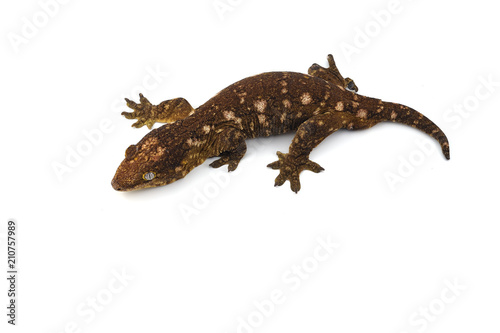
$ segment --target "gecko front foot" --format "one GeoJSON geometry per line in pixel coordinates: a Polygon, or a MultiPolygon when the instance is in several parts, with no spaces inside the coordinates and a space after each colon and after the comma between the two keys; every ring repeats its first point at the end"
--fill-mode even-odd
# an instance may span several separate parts
{"type": "Polygon", "coordinates": [[[127,106],[134,110],[133,112],[122,112],[122,115],[129,119],[137,119],[137,122],[132,125],[134,127],[139,128],[145,125],[150,129],[156,122],[167,123],[183,119],[194,112],[194,110],[188,102],[183,97],[165,101],[158,105],[154,105],[146,98],[141,94],[139,94],[140,98],[140,103],[138,104],[126,98],[127,106]]]}
{"type": "Polygon", "coordinates": [[[134,127],[139,128],[146,125],[150,130],[155,123],[156,119],[155,114],[157,113],[155,109],[157,107],[150,103],[148,99],[141,94],[139,94],[140,98],[140,103],[138,104],[126,98],[125,99],[128,107],[134,110],[133,112],[121,112],[124,117],[128,119],[137,119],[137,122],[132,125],[134,127]]]}
{"type": "Polygon", "coordinates": [[[239,140],[236,142],[239,142],[235,149],[223,152],[219,155],[219,159],[211,163],[210,166],[214,168],[219,168],[227,164],[228,166],[228,171],[230,172],[234,171],[245,154],[247,149],[244,139],[233,132],[227,132],[226,137],[235,140],[239,140]]]}
{"type": "Polygon", "coordinates": [[[279,160],[269,164],[268,167],[276,170],[280,170],[280,174],[276,177],[275,182],[275,186],[280,186],[284,184],[287,179],[290,182],[291,190],[297,193],[301,188],[299,177],[300,173],[304,170],[309,170],[318,173],[324,170],[320,165],[316,163],[311,161],[306,157],[297,158],[288,154],[284,154],[278,151],[277,153],[279,160]]]}
{"type": "Polygon", "coordinates": [[[230,172],[234,171],[237,167],[242,157],[235,157],[235,155],[230,153],[224,153],[222,154],[221,154],[219,159],[211,163],[210,166],[214,168],[219,168],[227,164],[228,166],[228,171],[230,172]]]}

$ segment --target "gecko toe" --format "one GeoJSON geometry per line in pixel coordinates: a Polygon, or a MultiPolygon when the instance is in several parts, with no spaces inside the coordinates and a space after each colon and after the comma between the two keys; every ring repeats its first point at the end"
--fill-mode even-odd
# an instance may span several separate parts
{"type": "Polygon", "coordinates": [[[284,175],[280,173],[276,178],[275,181],[275,185],[274,185],[275,187],[282,186],[286,181],[287,180],[286,177],[282,176],[284,175]]]}
{"type": "Polygon", "coordinates": [[[139,120],[133,124],[132,123],[132,127],[139,128],[143,127],[145,123],[145,121],[143,120],[139,120]]]}
{"type": "Polygon", "coordinates": [[[276,170],[280,168],[280,162],[278,161],[274,161],[276,162],[273,162],[267,165],[267,167],[268,167],[272,169],[276,170]]]}
{"type": "Polygon", "coordinates": [[[293,192],[298,193],[301,187],[299,178],[299,174],[297,173],[292,175],[290,179],[290,187],[293,192]]]}
{"type": "Polygon", "coordinates": [[[232,162],[228,164],[228,172],[232,172],[235,171],[239,163],[237,162],[232,162]]]}
{"type": "Polygon", "coordinates": [[[324,168],[322,167],[318,164],[314,162],[310,161],[309,161],[305,164],[304,169],[305,169],[309,170],[313,172],[318,173],[324,171],[324,168]]]}
{"type": "Polygon", "coordinates": [[[127,119],[134,119],[135,117],[134,118],[134,113],[132,112],[125,112],[125,111],[120,114],[122,115],[127,119]]]}
{"type": "Polygon", "coordinates": [[[125,98],[126,103],[129,108],[133,109],[137,109],[138,105],[134,102],[131,100],[127,98],[125,98]]]}
{"type": "Polygon", "coordinates": [[[219,159],[209,164],[210,167],[214,168],[218,168],[222,167],[225,163],[221,162],[222,158],[219,159]]]}
{"type": "Polygon", "coordinates": [[[149,100],[145,97],[144,97],[142,93],[139,94],[141,104],[143,105],[152,106],[152,105],[149,100]]]}

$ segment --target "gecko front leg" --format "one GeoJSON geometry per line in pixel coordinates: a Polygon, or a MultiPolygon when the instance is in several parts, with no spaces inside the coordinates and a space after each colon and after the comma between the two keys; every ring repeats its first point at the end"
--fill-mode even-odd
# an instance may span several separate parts
{"type": "Polygon", "coordinates": [[[280,186],[284,184],[287,179],[290,182],[291,190],[297,193],[301,187],[299,177],[300,173],[304,170],[309,170],[318,173],[324,170],[320,165],[309,160],[309,155],[312,150],[328,136],[341,128],[345,127],[350,116],[342,112],[328,112],[315,116],[309,119],[300,125],[292,142],[289,148],[289,153],[285,154],[277,151],[279,160],[268,165],[272,169],[281,170],[275,181],[275,186],[280,186]]]}
{"type": "Polygon", "coordinates": [[[134,127],[139,128],[145,125],[150,129],[156,122],[165,123],[171,123],[181,119],[183,119],[190,115],[195,111],[189,103],[183,98],[177,98],[165,101],[156,106],[152,104],[140,93],[140,103],[138,104],[126,98],[127,106],[134,110],[133,112],[122,112],[122,115],[129,119],[137,119],[137,122],[132,125],[134,127]]]}
{"type": "Polygon", "coordinates": [[[245,138],[241,131],[237,129],[231,128],[225,130],[218,134],[218,136],[214,146],[216,150],[216,155],[220,158],[209,165],[214,168],[219,168],[227,164],[229,172],[234,171],[245,154],[247,149],[245,138]]]}

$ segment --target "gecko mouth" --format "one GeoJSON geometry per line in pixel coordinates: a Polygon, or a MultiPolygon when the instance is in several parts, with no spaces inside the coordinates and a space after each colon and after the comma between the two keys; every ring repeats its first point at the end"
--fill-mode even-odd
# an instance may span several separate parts
{"type": "Polygon", "coordinates": [[[111,182],[111,184],[114,190],[122,192],[130,191],[134,190],[137,186],[132,186],[132,184],[128,184],[127,182],[120,181],[116,178],[118,177],[114,177],[111,182]]]}
{"type": "MultiPolygon", "coordinates": [[[[161,185],[165,185],[163,184],[165,183],[160,183],[153,181],[152,181],[145,183],[135,183],[137,184],[130,183],[126,181],[119,181],[116,177],[112,179],[111,184],[114,190],[122,192],[127,192],[137,190],[145,189],[155,187],[161,185]]],[[[168,182],[167,182],[164,184],[168,184],[168,182]]]]}

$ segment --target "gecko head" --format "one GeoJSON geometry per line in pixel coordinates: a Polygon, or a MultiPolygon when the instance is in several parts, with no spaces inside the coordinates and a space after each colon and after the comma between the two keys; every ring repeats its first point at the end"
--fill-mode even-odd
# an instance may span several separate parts
{"type": "Polygon", "coordinates": [[[140,142],[127,148],[125,154],[125,158],[119,166],[111,183],[113,188],[118,191],[129,191],[166,185],[182,178],[196,166],[203,163],[204,159],[200,157],[200,151],[193,140],[189,137],[189,133],[183,130],[178,126],[169,126],[175,124],[168,124],[147,134],[140,142]]]}

